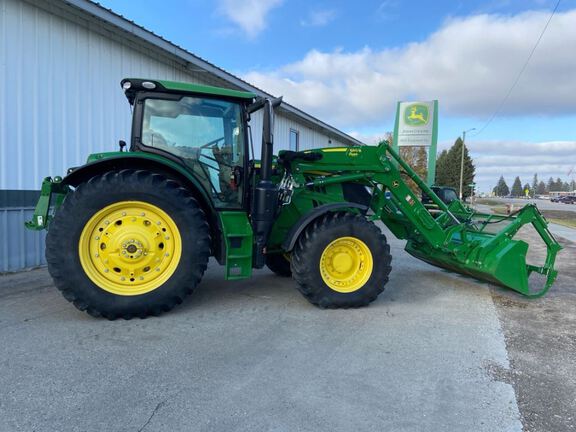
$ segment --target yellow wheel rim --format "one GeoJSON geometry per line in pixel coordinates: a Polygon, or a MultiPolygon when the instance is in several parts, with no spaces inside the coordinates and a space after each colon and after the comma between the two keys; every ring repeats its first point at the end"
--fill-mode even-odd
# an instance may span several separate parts
{"type": "Polygon", "coordinates": [[[364,242],[354,237],[341,237],[331,242],[323,251],[320,261],[320,272],[323,280],[327,286],[336,291],[342,293],[351,293],[361,288],[368,280],[372,274],[373,266],[373,258],[370,250],[364,242]]]}
{"type": "Polygon", "coordinates": [[[181,236],[176,225],[170,216],[160,208],[148,203],[137,201],[123,201],[105,207],[92,216],[83,229],[79,242],[79,258],[84,271],[95,284],[104,290],[117,295],[128,296],[145,294],[158,288],[172,276],[180,261],[182,250],[181,236]]]}

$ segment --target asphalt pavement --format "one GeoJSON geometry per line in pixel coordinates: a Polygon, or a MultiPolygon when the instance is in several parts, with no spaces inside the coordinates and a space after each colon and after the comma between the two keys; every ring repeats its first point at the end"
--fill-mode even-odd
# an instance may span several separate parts
{"type": "MultiPolygon", "coordinates": [[[[280,278],[263,269],[248,281],[224,282],[222,269],[212,262],[201,285],[185,304],[160,318],[112,322],[87,316],[65,301],[54,287],[45,269],[0,277],[0,431],[467,431],[504,431],[539,430],[568,430],[573,421],[565,411],[573,409],[570,403],[547,409],[551,416],[558,414],[557,429],[541,429],[547,425],[526,415],[541,404],[540,396],[563,380],[565,396],[575,389],[565,377],[542,381],[543,388],[519,380],[537,366],[516,361],[527,353],[513,339],[525,300],[514,294],[431,267],[404,253],[402,243],[388,235],[393,255],[393,270],[386,290],[371,307],[354,310],[320,310],[309,304],[297,291],[291,279],[280,278]]],[[[564,274],[561,285],[572,295],[576,272],[564,274]]],[[[576,355],[560,349],[566,375],[576,355]]],[[[574,332],[574,318],[569,318],[563,330],[568,340],[574,332]]]]}

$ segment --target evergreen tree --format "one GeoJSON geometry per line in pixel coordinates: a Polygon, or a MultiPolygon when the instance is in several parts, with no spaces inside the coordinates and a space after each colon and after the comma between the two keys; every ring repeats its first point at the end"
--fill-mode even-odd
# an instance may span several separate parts
{"type": "Polygon", "coordinates": [[[548,180],[546,187],[547,191],[548,192],[552,192],[556,190],[555,187],[555,183],[552,177],[551,176],[548,180]]]}
{"type": "Polygon", "coordinates": [[[570,183],[570,191],[572,192],[576,192],[576,180],[572,179],[570,183]]]}
{"type": "Polygon", "coordinates": [[[538,195],[543,195],[547,193],[546,186],[546,184],[542,181],[540,181],[537,186],[536,193],[538,195]]]}
{"type": "Polygon", "coordinates": [[[463,144],[462,139],[458,138],[449,150],[441,152],[437,159],[435,184],[439,186],[444,186],[453,187],[458,193],[460,184],[460,174],[462,151],[464,147],[463,194],[464,198],[470,196],[472,190],[467,185],[474,182],[475,168],[467,148],[463,144]]]}
{"type": "Polygon", "coordinates": [[[509,195],[510,191],[508,185],[507,185],[503,176],[501,176],[497,184],[493,190],[495,194],[495,195],[500,197],[509,195]]]}
{"type": "Polygon", "coordinates": [[[511,191],[511,195],[515,197],[519,197],[523,195],[522,184],[520,178],[517,176],[514,181],[511,191]]]}
{"type": "Polygon", "coordinates": [[[447,180],[447,176],[448,168],[447,170],[448,154],[448,150],[444,149],[437,157],[436,161],[435,184],[438,185],[444,185],[447,180]]]}
{"type": "Polygon", "coordinates": [[[562,181],[558,176],[555,182],[555,185],[556,191],[563,191],[563,183],[562,181]]]}
{"type": "Polygon", "coordinates": [[[536,193],[538,186],[539,182],[537,173],[535,173],[533,177],[532,185],[531,187],[531,191],[532,197],[534,197],[536,193]]]}

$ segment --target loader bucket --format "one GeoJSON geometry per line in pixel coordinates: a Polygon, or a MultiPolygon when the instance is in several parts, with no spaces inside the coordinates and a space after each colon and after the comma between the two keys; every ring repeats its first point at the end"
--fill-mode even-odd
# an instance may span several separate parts
{"type": "Polygon", "coordinates": [[[562,248],[548,229],[546,221],[534,205],[527,205],[512,216],[489,215],[478,213],[471,214],[468,220],[452,228],[447,241],[442,247],[433,247],[427,244],[409,240],[406,246],[406,252],[430,264],[514,290],[528,297],[535,298],[544,295],[554,283],[557,273],[554,267],[556,255],[562,248]],[[525,240],[513,239],[522,226],[531,224],[546,245],[547,251],[543,266],[530,265],[525,261],[529,245],[525,240]],[[545,276],[544,286],[534,289],[529,286],[529,277],[533,272],[545,276]],[[496,232],[489,232],[487,227],[503,223],[508,225],[496,232]]]}

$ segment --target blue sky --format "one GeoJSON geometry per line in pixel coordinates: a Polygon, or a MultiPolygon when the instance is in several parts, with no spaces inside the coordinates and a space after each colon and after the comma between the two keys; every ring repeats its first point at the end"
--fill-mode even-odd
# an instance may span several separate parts
{"type": "MultiPolygon", "coordinates": [[[[392,129],[396,100],[438,99],[440,108],[439,142],[441,147],[449,145],[465,129],[482,128],[498,105],[519,71],[556,4],[556,0],[428,1],[402,2],[398,0],[375,1],[255,0],[171,0],[160,5],[154,0],[104,0],[102,4],[209,61],[276,95],[284,95],[287,101],[366,142],[371,142],[392,129]]],[[[576,162],[576,55],[576,0],[563,0],[525,72],[498,116],[480,135],[470,132],[468,143],[477,166],[478,182],[483,190],[490,189],[502,173],[510,185],[515,175],[520,175],[523,182],[529,182],[536,171],[544,180],[551,176],[567,179],[566,174],[576,162]]]]}

